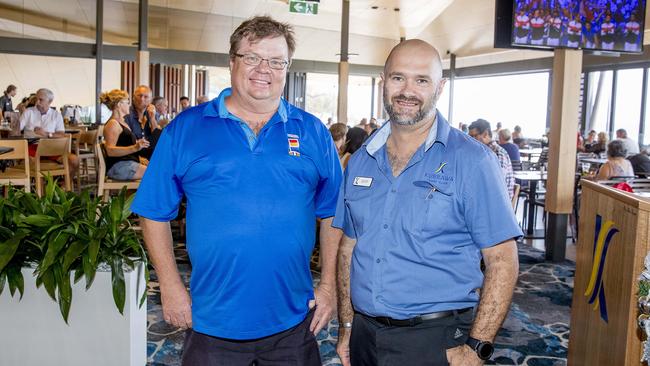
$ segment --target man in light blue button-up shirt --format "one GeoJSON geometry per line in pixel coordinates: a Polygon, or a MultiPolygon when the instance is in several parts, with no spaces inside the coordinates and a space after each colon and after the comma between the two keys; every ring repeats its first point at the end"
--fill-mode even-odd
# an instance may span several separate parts
{"type": "Polygon", "coordinates": [[[345,172],[333,226],[341,228],[345,234],[339,250],[339,320],[341,324],[337,349],[345,365],[447,365],[479,365],[492,354],[491,344],[508,310],[518,271],[517,253],[514,239],[522,234],[517,224],[496,158],[490,150],[459,130],[451,128],[434,106],[444,86],[440,58],[434,47],[418,39],[401,42],[389,55],[382,77],[384,82],[384,103],[391,120],[378,131],[353,155],[345,172]],[[485,277],[480,268],[481,257],[486,263],[485,277]]]}

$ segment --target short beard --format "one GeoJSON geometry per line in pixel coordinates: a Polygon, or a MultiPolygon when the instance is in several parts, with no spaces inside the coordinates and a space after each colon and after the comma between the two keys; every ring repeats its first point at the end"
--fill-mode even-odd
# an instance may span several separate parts
{"type": "MultiPolygon", "coordinates": [[[[408,126],[415,125],[434,114],[436,110],[437,95],[434,93],[428,101],[422,105],[420,109],[412,119],[401,118],[401,115],[394,110],[393,105],[386,94],[386,90],[384,88],[383,97],[383,103],[386,111],[390,118],[390,121],[403,126],[408,126]]],[[[404,100],[412,99],[401,94],[394,97],[396,99],[406,99],[404,100]]]]}

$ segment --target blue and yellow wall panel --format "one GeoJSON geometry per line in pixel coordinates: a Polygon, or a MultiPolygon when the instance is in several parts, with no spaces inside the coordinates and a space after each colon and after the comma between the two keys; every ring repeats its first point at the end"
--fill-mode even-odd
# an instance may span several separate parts
{"type": "Polygon", "coordinates": [[[604,221],[600,215],[596,215],[594,240],[593,249],[593,260],[591,274],[587,288],[584,294],[588,299],[588,303],[593,305],[593,310],[598,310],[603,321],[608,322],[606,295],[604,281],[604,274],[607,255],[612,239],[619,231],[614,225],[614,221],[608,220],[604,221]]]}

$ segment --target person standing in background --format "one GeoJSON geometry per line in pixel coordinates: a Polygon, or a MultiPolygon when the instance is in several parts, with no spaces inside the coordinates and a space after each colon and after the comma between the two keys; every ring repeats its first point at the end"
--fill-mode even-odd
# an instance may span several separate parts
{"type": "Polygon", "coordinates": [[[17,86],[9,84],[3,94],[0,98],[0,118],[4,116],[4,112],[12,112],[14,111],[12,103],[12,98],[16,95],[17,91],[17,86]]]}

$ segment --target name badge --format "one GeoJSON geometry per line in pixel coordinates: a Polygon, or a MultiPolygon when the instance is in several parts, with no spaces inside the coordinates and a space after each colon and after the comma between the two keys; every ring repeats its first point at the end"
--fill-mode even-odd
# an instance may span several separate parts
{"type": "Polygon", "coordinates": [[[354,186],[369,187],[371,186],[373,179],[374,178],[368,177],[355,177],[353,183],[354,186]]]}

